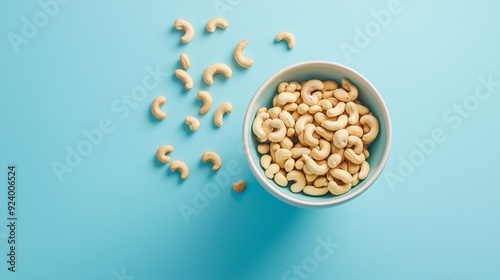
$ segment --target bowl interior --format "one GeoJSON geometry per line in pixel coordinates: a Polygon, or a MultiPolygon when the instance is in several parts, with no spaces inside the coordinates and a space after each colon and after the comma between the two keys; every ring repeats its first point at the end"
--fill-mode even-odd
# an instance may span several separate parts
{"type": "Polygon", "coordinates": [[[247,127],[245,127],[248,138],[250,156],[255,164],[261,175],[259,179],[262,183],[268,182],[268,186],[272,187],[276,191],[289,200],[297,200],[308,203],[323,202],[332,202],[330,204],[334,204],[338,201],[343,201],[354,195],[363,191],[366,184],[370,184],[377,178],[373,178],[374,173],[378,175],[385,164],[387,158],[387,154],[384,160],[384,152],[388,148],[388,130],[390,130],[390,122],[388,113],[385,108],[383,101],[375,89],[366,79],[356,72],[333,63],[304,63],[289,67],[275,76],[271,78],[262,85],[258,92],[262,90],[261,94],[251,104],[248,110],[249,120],[247,127]],[[380,128],[377,139],[370,145],[368,149],[370,153],[368,160],[370,167],[370,171],[367,178],[354,187],[348,193],[338,196],[334,196],[329,193],[327,195],[318,197],[309,196],[303,193],[292,193],[289,187],[282,187],[276,184],[273,179],[268,179],[264,174],[265,170],[260,165],[260,155],[256,148],[259,143],[252,131],[252,125],[254,117],[258,109],[262,107],[272,108],[272,100],[277,91],[278,84],[284,81],[295,81],[300,82],[312,79],[329,80],[333,80],[340,84],[341,78],[347,78],[358,87],[359,91],[358,98],[364,106],[368,107],[375,117],[379,120],[380,128]]]}

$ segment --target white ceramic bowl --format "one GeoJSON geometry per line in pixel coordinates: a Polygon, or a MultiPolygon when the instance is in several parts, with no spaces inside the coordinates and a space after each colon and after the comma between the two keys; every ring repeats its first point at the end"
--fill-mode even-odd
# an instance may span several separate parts
{"type": "Polygon", "coordinates": [[[392,133],[391,123],[388,110],[381,96],[374,86],[363,76],[349,67],[336,63],[324,61],[310,61],[296,64],[285,68],[279,71],[262,84],[253,97],[249,105],[245,116],[243,128],[243,137],[245,154],[252,172],[264,188],[275,197],[288,204],[300,207],[322,207],[336,205],[347,201],[359,195],[375,182],[385,166],[390,152],[392,133]],[[359,91],[358,99],[370,110],[380,123],[380,130],[377,138],[369,147],[370,156],[367,161],[370,165],[370,171],[367,177],[345,194],[338,196],[334,196],[330,194],[318,197],[309,196],[303,193],[292,193],[289,187],[281,187],[264,175],[265,170],[260,166],[260,155],[257,151],[258,142],[252,131],[252,124],[257,110],[262,107],[272,108],[272,100],[277,91],[278,84],[284,81],[295,81],[300,82],[311,79],[334,80],[340,84],[341,78],[347,78],[358,87],[359,91]]]}

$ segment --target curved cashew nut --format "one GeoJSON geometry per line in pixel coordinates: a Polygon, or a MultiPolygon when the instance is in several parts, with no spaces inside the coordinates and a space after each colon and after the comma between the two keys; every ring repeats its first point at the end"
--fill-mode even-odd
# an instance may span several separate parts
{"type": "Polygon", "coordinates": [[[349,94],[349,97],[350,101],[353,101],[357,99],[358,95],[358,87],[353,84],[346,78],[345,78],[341,80],[342,86],[349,94]]]}
{"type": "Polygon", "coordinates": [[[309,110],[308,111],[309,113],[314,114],[315,114],[322,111],[323,110],[321,106],[316,104],[317,105],[314,105],[310,106],[309,110]]]}
{"type": "Polygon", "coordinates": [[[310,146],[316,146],[319,144],[319,140],[315,138],[314,138],[313,134],[315,131],[315,125],[313,124],[307,124],[303,132],[304,136],[303,135],[305,143],[310,146]]]}
{"type": "Polygon", "coordinates": [[[311,157],[317,160],[322,160],[326,158],[330,155],[331,147],[331,145],[329,141],[322,139],[320,139],[319,142],[319,147],[312,148],[311,153],[311,157]]]}
{"type": "Polygon", "coordinates": [[[368,159],[370,155],[370,153],[367,148],[368,147],[364,147],[363,150],[363,154],[364,154],[366,159],[368,159]]]}
{"type": "Polygon", "coordinates": [[[355,136],[348,136],[348,147],[354,146],[354,148],[353,149],[356,154],[361,154],[363,151],[363,143],[361,139],[359,137],[355,136]]]}
{"type": "Polygon", "coordinates": [[[324,84],[320,80],[314,79],[315,80],[310,80],[305,83],[301,90],[301,97],[304,103],[305,103],[310,106],[317,104],[319,100],[317,96],[316,95],[312,95],[311,93],[316,90],[321,90],[324,88],[324,84]]]}
{"type": "Polygon", "coordinates": [[[264,169],[266,169],[270,166],[272,159],[273,158],[269,155],[267,154],[262,156],[260,161],[261,165],[264,169]]]}
{"type": "Polygon", "coordinates": [[[291,112],[295,111],[298,107],[299,106],[295,103],[290,103],[283,106],[284,111],[285,110],[291,112]]]}
{"type": "Polygon", "coordinates": [[[151,107],[151,111],[155,118],[159,119],[163,119],[167,117],[167,114],[160,109],[162,105],[166,102],[166,98],[163,96],[157,96],[152,103],[151,107]]]}
{"type": "Polygon", "coordinates": [[[331,131],[334,131],[345,128],[347,126],[348,118],[346,115],[340,115],[337,120],[338,121],[323,121],[321,124],[322,127],[331,131]]]}
{"type": "Polygon", "coordinates": [[[275,174],[279,172],[280,168],[278,164],[274,163],[273,163],[266,169],[265,174],[265,176],[270,179],[273,179],[275,174]]]}
{"type": "Polygon", "coordinates": [[[326,187],[328,183],[327,177],[323,177],[325,176],[322,177],[318,177],[315,181],[314,179],[313,185],[317,188],[326,187]]]}
{"type": "Polygon", "coordinates": [[[335,168],[330,170],[330,174],[335,178],[345,183],[346,184],[348,184],[352,182],[352,175],[347,171],[341,169],[335,168]]]}
{"type": "Polygon", "coordinates": [[[170,164],[170,168],[172,172],[179,171],[181,174],[181,179],[184,180],[189,177],[189,169],[185,163],[181,161],[177,160],[173,160],[170,164]]]}
{"type": "Polygon", "coordinates": [[[184,30],[185,32],[185,34],[181,37],[181,41],[184,43],[187,43],[191,41],[194,36],[195,32],[194,28],[193,27],[190,23],[182,19],[177,19],[174,23],[175,28],[178,30],[184,30]]]}
{"type": "Polygon", "coordinates": [[[224,114],[229,113],[231,113],[233,110],[232,106],[230,103],[226,102],[226,103],[221,104],[217,109],[214,114],[214,124],[219,127],[223,125],[223,118],[224,114]]]}
{"type": "Polygon", "coordinates": [[[361,165],[359,164],[355,164],[349,161],[347,163],[348,167],[347,170],[353,177],[355,173],[356,175],[360,169],[361,165]]]}
{"type": "Polygon", "coordinates": [[[307,113],[309,109],[309,105],[305,104],[306,103],[300,103],[302,104],[298,105],[297,112],[302,115],[303,114],[307,113]]]}
{"type": "Polygon", "coordinates": [[[304,174],[301,172],[297,170],[292,170],[292,171],[288,173],[286,177],[288,181],[295,181],[294,185],[293,183],[290,188],[292,192],[297,193],[301,191],[302,191],[306,184],[306,180],[304,174]]]}
{"type": "Polygon", "coordinates": [[[188,91],[189,90],[193,88],[193,81],[189,74],[185,71],[181,69],[176,69],[175,72],[176,77],[180,79],[185,85],[185,87],[188,91]]]}
{"type": "Polygon", "coordinates": [[[345,128],[350,136],[362,137],[363,133],[363,128],[362,128],[359,126],[356,125],[352,125],[345,128]]]}
{"type": "Polygon", "coordinates": [[[348,102],[346,105],[346,111],[349,116],[348,120],[349,124],[354,124],[358,122],[359,118],[359,113],[356,104],[352,102],[348,102]]]}
{"type": "Polygon", "coordinates": [[[277,129],[276,131],[269,133],[268,138],[271,142],[281,142],[284,138],[286,135],[287,129],[283,121],[279,119],[274,119],[273,121],[272,119],[271,125],[272,127],[277,129]]]}
{"type": "Polygon", "coordinates": [[[360,115],[365,115],[369,113],[370,112],[368,108],[360,104],[356,104],[356,106],[360,115]]]}
{"type": "Polygon", "coordinates": [[[309,185],[305,187],[304,186],[303,192],[308,195],[313,196],[320,196],[325,195],[329,191],[328,187],[323,187],[319,188],[309,185]]]}
{"type": "Polygon", "coordinates": [[[347,193],[352,187],[352,183],[345,184],[341,185],[339,185],[334,181],[333,180],[329,182],[328,186],[328,190],[334,195],[341,195],[347,193]]]}
{"type": "Polygon", "coordinates": [[[321,106],[322,110],[326,111],[333,108],[333,105],[331,101],[327,99],[323,99],[319,101],[317,105],[321,106]]]}
{"type": "Polygon", "coordinates": [[[268,119],[269,119],[269,114],[267,113],[259,113],[255,118],[253,124],[252,129],[257,138],[263,138],[267,136],[267,133],[264,131],[263,126],[263,122],[268,119]]]}
{"type": "Polygon", "coordinates": [[[237,45],[234,51],[234,57],[236,61],[241,67],[248,68],[252,66],[254,62],[252,59],[244,57],[244,49],[248,43],[248,41],[246,40],[241,40],[237,45]]]}
{"type": "Polygon", "coordinates": [[[364,161],[361,165],[359,173],[359,179],[361,180],[365,179],[368,175],[370,168],[369,163],[366,161],[364,161]]]}
{"type": "Polygon", "coordinates": [[[267,113],[267,108],[266,107],[262,107],[257,110],[256,115],[257,115],[263,112],[266,113],[267,113]]]}
{"type": "Polygon", "coordinates": [[[222,164],[222,161],[219,155],[214,152],[208,151],[204,153],[201,158],[204,163],[211,162],[213,163],[212,171],[216,171],[220,169],[222,164]]]}
{"type": "Polygon", "coordinates": [[[356,186],[359,182],[360,181],[359,176],[359,172],[355,174],[354,173],[352,183],[352,187],[356,186]]]}
{"type": "Polygon", "coordinates": [[[328,157],[327,162],[328,167],[333,168],[337,167],[340,163],[342,160],[342,156],[339,154],[335,153],[333,154],[332,154],[328,157]]]}
{"type": "Polygon", "coordinates": [[[236,183],[234,183],[232,184],[233,190],[234,190],[239,193],[241,193],[245,191],[246,187],[246,182],[244,180],[240,180],[236,183]]]}
{"type": "Polygon", "coordinates": [[[285,40],[288,42],[288,46],[290,50],[291,49],[295,46],[295,38],[293,34],[289,32],[285,31],[280,33],[276,36],[276,41],[278,41],[278,42],[284,39],[285,40]]]}
{"type": "Polygon", "coordinates": [[[187,54],[183,53],[182,55],[181,53],[180,60],[182,65],[186,70],[190,68],[191,65],[190,60],[187,54]]]}
{"type": "Polygon", "coordinates": [[[224,29],[228,28],[228,24],[226,20],[222,18],[218,17],[219,18],[214,18],[207,22],[206,27],[207,31],[213,33],[217,27],[224,29]]]}
{"type": "Polygon", "coordinates": [[[359,154],[359,155],[354,152],[352,148],[351,150],[350,148],[344,151],[345,158],[350,161],[356,164],[362,164],[365,160],[366,159],[363,153],[359,154]]]}
{"type": "Polygon", "coordinates": [[[200,123],[199,120],[194,117],[190,116],[189,116],[185,118],[185,122],[189,127],[191,131],[196,131],[200,127],[200,123]]]}
{"type": "Polygon", "coordinates": [[[170,162],[171,158],[168,156],[166,156],[166,154],[171,152],[175,149],[172,146],[168,145],[163,145],[165,146],[161,146],[157,151],[156,155],[158,159],[161,163],[166,163],[170,162]]]}
{"type": "Polygon", "coordinates": [[[207,84],[211,85],[214,83],[213,78],[214,74],[220,73],[224,75],[227,79],[231,78],[232,74],[232,70],[228,65],[221,63],[216,63],[206,68],[204,72],[204,80],[207,84]]]}
{"type": "Polygon", "coordinates": [[[345,110],[346,108],[346,103],[342,102],[339,102],[336,106],[331,109],[329,109],[326,111],[326,115],[329,117],[333,117],[341,115],[345,110]]]}
{"type": "Polygon", "coordinates": [[[296,134],[301,134],[303,131],[306,125],[307,124],[312,123],[314,119],[313,115],[307,113],[302,115],[296,120],[295,127],[296,134]]]}
{"type": "Polygon", "coordinates": [[[206,114],[211,108],[212,104],[212,98],[209,92],[205,91],[200,91],[199,93],[198,91],[197,97],[198,99],[203,101],[203,105],[199,112],[202,114],[206,114]]]}
{"type": "Polygon", "coordinates": [[[277,98],[277,104],[280,105],[284,105],[288,103],[296,102],[297,98],[293,93],[289,92],[283,92],[279,94],[277,98]]]}
{"type": "Polygon", "coordinates": [[[337,82],[329,80],[323,82],[325,87],[323,91],[330,91],[334,90],[338,88],[338,86],[337,82]]]}
{"type": "Polygon", "coordinates": [[[348,138],[349,136],[347,130],[343,129],[339,129],[341,130],[336,131],[333,136],[333,144],[338,148],[345,148],[348,143],[348,138]]]}
{"type": "Polygon", "coordinates": [[[276,162],[280,167],[284,167],[285,161],[291,158],[292,156],[292,152],[289,150],[283,148],[279,148],[275,153],[276,162]]]}
{"type": "Polygon", "coordinates": [[[324,175],[328,172],[329,168],[327,164],[326,163],[321,165],[317,163],[312,158],[307,155],[303,154],[302,157],[305,161],[307,167],[313,174],[320,175],[324,175]]]}
{"type": "Polygon", "coordinates": [[[374,116],[370,115],[365,115],[361,117],[360,122],[360,123],[369,127],[369,131],[362,137],[363,142],[368,144],[374,141],[378,134],[379,130],[379,125],[378,121],[374,116]]]}
{"type": "Polygon", "coordinates": [[[293,118],[293,117],[288,111],[284,110],[280,112],[278,116],[280,120],[281,119],[284,122],[285,126],[289,128],[293,128],[295,125],[295,121],[293,118]]]}
{"type": "Polygon", "coordinates": [[[333,139],[334,132],[327,130],[324,128],[320,126],[318,126],[315,128],[315,132],[321,136],[326,140],[328,141],[332,141],[333,139]]]}
{"type": "Polygon", "coordinates": [[[289,150],[293,147],[293,142],[289,137],[286,137],[279,143],[281,147],[282,148],[289,150]]]}

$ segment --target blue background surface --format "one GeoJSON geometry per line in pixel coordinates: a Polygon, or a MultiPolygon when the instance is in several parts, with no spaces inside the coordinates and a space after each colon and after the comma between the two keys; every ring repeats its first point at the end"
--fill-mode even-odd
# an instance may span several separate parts
{"type": "Polygon", "coordinates": [[[390,22],[376,31],[365,46],[355,43],[356,29],[373,26],[374,14],[387,9],[390,1],[326,1],[322,2],[256,1],[75,1],[59,5],[59,10],[16,50],[8,38],[11,32],[22,36],[23,16],[30,21],[43,9],[34,1],[1,1],[0,6],[0,148],[0,279],[305,279],[500,279],[500,214],[498,174],[498,112],[500,86],[491,87],[490,95],[474,104],[474,93],[482,77],[500,81],[500,23],[498,2],[400,1],[400,12],[392,14],[390,22]],[[393,147],[386,168],[376,183],[357,199],[338,207],[319,210],[298,209],[278,201],[259,186],[249,170],[242,149],[241,127],[246,107],[254,92],[268,77],[288,65],[307,60],[326,60],[342,63],[360,72],[376,86],[390,109],[393,126],[393,147]],[[7,272],[7,165],[17,165],[17,273],[7,272]],[[95,129],[108,118],[113,128],[92,151],[59,180],[53,169],[54,161],[64,165],[68,147],[73,150],[86,138],[82,131],[95,129]],[[224,102],[232,103],[235,111],[224,119],[222,128],[215,128],[212,121],[214,111],[199,117],[200,101],[196,99],[196,92],[209,89],[214,99],[214,107],[224,102]],[[186,182],[154,158],[157,148],[167,143],[176,147],[171,156],[189,164],[192,173],[186,182]],[[447,138],[409,171],[401,169],[419,152],[416,142],[430,137],[435,129],[443,130],[447,138]],[[146,92],[143,100],[124,103],[136,86],[141,86],[150,67],[166,73],[157,86],[146,92]],[[201,74],[206,67],[219,61],[234,67],[231,80],[216,77],[214,86],[204,85],[201,74]],[[193,66],[188,70],[196,85],[188,92],[174,76],[181,53],[189,54],[193,66]],[[256,62],[249,70],[238,67],[232,58],[235,45],[243,39],[250,41],[244,53],[256,62]],[[185,220],[178,207],[192,206],[197,191],[215,190],[194,215],[185,220]],[[181,33],[172,27],[177,17],[190,21],[197,31],[189,44],[180,44],[181,33]],[[218,152],[225,162],[217,176],[199,158],[206,149],[218,152]],[[150,114],[150,104],[157,95],[165,95],[167,118],[157,122],[150,114]],[[207,20],[222,15],[229,23],[228,29],[210,34],[204,30],[207,20]],[[298,42],[293,50],[273,40],[284,29],[294,33],[298,42]],[[182,120],[190,114],[200,118],[202,128],[190,134],[182,120]],[[337,244],[321,261],[313,260],[322,240],[337,244]],[[236,195],[229,184],[241,179],[248,181],[247,191],[236,195]],[[347,57],[341,50],[343,42],[358,48],[358,52],[347,57]],[[460,117],[450,109],[465,102],[470,110],[460,117]],[[292,266],[301,266],[302,277],[293,274],[292,266]]]}

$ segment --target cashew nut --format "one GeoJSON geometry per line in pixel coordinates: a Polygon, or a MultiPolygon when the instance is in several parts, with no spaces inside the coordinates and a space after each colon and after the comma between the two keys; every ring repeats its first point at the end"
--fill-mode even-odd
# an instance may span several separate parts
{"type": "Polygon", "coordinates": [[[311,151],[311,157],[317,160],[322,160],[326,158],[330,155],[331,149],[331,145],[329,141],[322,139],[320,139],[319,142],[319,147],[312,148],[311,151]]]}
{"type": "Polygon", "coordinates": [[[278,149],[275,153],[276,162],[279,166],[284,168],[284,164],[286,160],[290,159],[292,156],[292,152],[289,150],[281,148],[282,149],[278,149]]]}
{"type": "Polygon", "coordinates": [[[158,159],[161,163],[166,163],[170,162],[171,158],[168,156],[166,156],[166,154],[171,152],[175,149],[172,146],[168,145],[163,145],[165,146],[161,146],[157,151],[156,155],[158,159]]]}
{"type": "Polygon", "coordinates": [[[267,168],[265,172],[265,176],[270,179],[273,179],[275,174],[278,173],[278,172],[280,169],[279,165],[275,163],[271,163],[273,164],[270,164],[268,168],[267,168]]]}
{"type": "Polygon", "coordinates": [[[342,86],[346,91],[348,91],[350,101],[353,101],[357,99],[358,95],[358,87],[353,84],[346,78],[345,78],[341,80],[342,86]]]}
{"type": "Polygon", "coordinates": [[[323,175],[327,173],[329,169],[328,165],[326,163],[321,165],[317,163],[312,158],[305,154],[301,156],[304,158],[307,168],[314,174],[319,175],[323,175]]]}
{"type": "Polygon", "coordinates": [[[314,118],[313,119],[313,115],[307,113],[302,115],[297,119],[297,120],[295,124],[295,130],[297,134],[301,134],[303,131],[306,125],[307,124],[312,123],[314,118]]]}
{"type": "Polygon", "coordinates": [[[222,18],[218,17],[219,18],[214,18],[207,22],[206,27],[207,31],[213,33],[217,27],[224,29],[228,28],[228,24],[226,20],[222,18]]]}
{"type": "Polygon", "coordinates": [[[176,69],[175,72],[176,77],[180,79],[185,85],[185,87],[188,91],[189,90],[193,88],[193,81],[189,74],[185,71],[181,69],[176,69]]]}
{"type": "Polygon", "coordinates": [[[327,130],[324,128],[320,126],[316,126],[318,127],[315,127],[315,132],[319,134],[321,136],[326,140],[328,141],[332,141],[333,139],[334,132],[332,131],[327,130]]]}
{"type": "Polygon", "coordinates": [[[321,124],[322,127],[331,131],[334,131],[345,128],[347,126],[348,118],[346,115],[340,115],[337,120],[338,121],[323,121],[321,124]]]}
{"type": "Polygon", "coordinates": [[[334,169],[330,169],[330,174],[335,178],[339,180],[340,180],[346,184],[348,184],[352,182],[352,175],[347,171],[341,169],[335,168],[334,169]]]}
{"type": "Polygon", "coordinates": [[[370,112],[368,108],[360,104],[356,104],[356,106],[360,115],[365,115],[369,113],[370,112]]]}
{"type": "Polygon", "coordinates": [[[224,114],[229,113],[231,113],[233,110],[232,105],[229,103],[227,102],[220,105],[215,112],[214,117],[214,124],[219,127],[223,125],[223,118],[224,114]]]}
{"type": "Polygon", "coordinates": [[[293,34],[289,32],[285,31],[280,33],[276,36],[276,41],[278,41],[278,42],[284,39],[285,40],[288,42],[288,46],[290,50],[291,49],[295,46],[295,38],[293,34]]]}
{"type": "Polygon", "coordinates": [[[368,175],[370,168],[369,163],[366,161],[364,161],[361,165],[359,173],[359,178],[360,180],[364,180],[368,175]]]}
{"type": "Polygon", "coordinates": [[[328,187],[328,191],[334,195],[341,195],[346,193],[351,189],[352,185],[352,183],[345,184],[341,185],[339,185],[333,180],[329,182],[328,187]]]}
{"type": "Polygon", "coordinates": [[[262,156],[260,161],[261,165],[264,169],[266,169],[270,166],[272,159],[272,157],[271,156],[266,154],[262,156]]]}
{"type": "Polygon", "coordinates": [[[282,148],[289,150],[293,147],[293,141],[288,137],[286,137],[279,143],[282,148]]]}
{"type": "Polygon", "coordinates": [[[293,158],[289,158],[291,159],[286,160],[284,164],[284,167],[286,172],[290,172],[294,169],[295,165],[295,160],[293,158]]]}
{"type": "Polygon", "coordinates": [[[304,103],[305,103],[310,106],[317,104],[319,100],[317,96],[310,94],[314,91],[317,90],[321,90],[324,88],[324,84],[319,80],[308,80],[304,85],[301,90],[301,97],[304,103]]]}
{"type": "Polygon", "coordinates": [[[283,110],[279,107],[274,107],[268,110],[268,115],[269,113],[270,118],[275,119],[279,117],[279,113],[283,110]]]}
{"type": "Polygon", "coordinates": [[[343,129],[339,129],[341,130],[336,131],[333,136],[333,144],[338,148],[345,148],[348,143],[348,138],[349,136],[347,130],[343,129]]]}
{"type": "Polygon", "coordinates": [[[299,106],[295,103],[290,103],[283,106],[284,111],[285,110],[291,112],[295,111],[298,107],[299,106]]]}
{"type": "Polygon", "coordinates": [[[361,154],[363,151],[363,143],[361,139],[359,137],[355,136],[348,136],[348,147],[354,146],[354,148],[353,149],[356,154],[361,154]]]}
{"type": "Polygon", "coordinates": [[[180,60],[182,65],[186,70],[190,68],[191,65],[190,60],[187,54],[183,53],[182,55],[181,53],[180,60]]]}
{"type": "Polygon", "coordinates": [[[360,127],[356,125],[352,125],[345,128],[350,136],[362,137],[363,133],[363,129],[360,127]]]}
{"type": "Polygon", "coordinates": [[[283,140],[286,135],[287,129],[283,121],[279,119],[275,119],[271,121],[271,126],[277,129],[277,130],[270,133],[269,132],[268,139],[272,142],[279,142],[283,140]]]}
{"type": "Polygon", "coordinates": [[[331,101],[327,99],[322,99],[324,100],[320,100],[317,105],[321,106],[322,110],[326,111],[333,108],[333,105],[331,101]]]}
{"type": "Polygon", "coordinates": [[[319,177],[315,180],[314,180],[313,184],[316,188],[325,187],[327,186],[328,182],[327,178],[325,177],[319,177]]]}
{"type": "Polygon", "coordinates": [[[360,122],[360,123],[369,127],[369,131],[363,135],[362,141],[366,144],[368,144],[374,141],[378,134],[379,130],[379,125],[378,121],[374,116],[370,115],[365,115],[361,117],[360,122]]]}
{"type": "Polygon", "coordinates": [[[359,113],[356,104],[352,102],[348,102],[346,105],[346,111],[349,116],[348,120],[349,124],[354,124],[358,122],[359,118],[359,113]]]}
{"type": "Polygon", "coordinates": [[[181,179],[184,180],[188,178],[189,174],[189,169],[185,163],[181,161],[177,160],[173,160],[170,164],[170,168],[172,172],[179,171],[181,174],[181,179]]]}
{"type": "Polygon", "coordinates": [[[287,111],[284,110],[280,112],[278,116],[284,123],[287,128],[293,128],[295,125],[295,120],[294,120],[292,115],[287,111]]]}
{"type": "Polygon", "coordinates": [[[160,109],[162,105],[166,102],[166,98],[163,96],[157,96],[152,103],[151,107],[151,111],[155,118],[159,119],[163,119],[167,117],[167,114],[160,109]]]}
{"type": "Polygon", "coordinates": [[[248,41],[246,40],[241,40],[237,45],[234,51],[234,57],[236,61],[241,67],[248,68],[252,66],[254,62],[252,59],[244,57],[244,49],[248,43],[248,41]]]}
{"type": "Polygon", "coordinates": [[[291,149],[292,154],[292,158],[298,158],[302,157],[303,154],[310,155],[311,151],[309,148],[303,147],[295,147],[291,149]]]}
{"type": "Polygon", "coordinates": [[[199,120],[194,117],[190,116],[189,116],[185,118],[185,122],[189,127],[191,131],[196,131],[200,127],[200,123],[199,120]]]}
{"type": "Polygon", "coordinates": [[[359,164],[355,164],[349,161],[347,163],[348,166],[347,171],[352,175],[357,174],[359,172],[361,165],[359,164]]]}
{"type": "Polygon", "coordinates": [[[329,192],[327,191],[329,190],[328,187],[325,187],[317,188],[313,186],[309,185],[304,187],[303,192],[308,195],[313,196],[320,196],[324,195],[329,192]]]}
{"type": "Polygon", "coordinates": [[[346,108],[346,103],[342,102],[339,102],[336,106],[331,109],[329,109],[326,111],[326,115],[329,117],[333,117],[341,115],[345,110],[346,108]]]}
{"type": "Polygon", "coordinates": [[[269,144],[259,144],[257,147],[258,152],[261,154],[267,154],[269,152],[270,148],[269,144]]]}
{"type": "Polygon", "coordinates": [[[359,176],[359,172],[355,174],[354,174],[352,178],[353,178],[352,181],[352,187],[356,186],[359,182],[360,181],[359,176]]]}
{"type": "Polygon", "coordinates": [[[264,131],[263,126],[263,122],[268,119],[269,119],[269,114],[267,113],[259,113],[255,118],[253,124],[252,129],[257,138],[262,138],[267,136],[267,133],[264,131]]]}
{"type": "Polygon", "coordinates": [[[175,28],[178,30],[184,30],[185,32],[185,34],[181,37],[181,41],[184,43],[187,43],[191,41],[194,36],[195,32],[194,28],[193,27],[190,23],[182,19],[177,19],[174,23],[175,28]]]}
{"type": "Polygon", "coordinates": [[[221,63],[216,63],[206,68],[204,72],[204,80],[207,84],[211,85],[214,83],[213,78],[214,74],[220,73],[224,75],[227,79],[231,78],[232,74],[232,70],[231,69],[228,65],[221,63]]]}
{"type": "Polygon", "coordinates": [[[356,164],[360,164],[365,161],[366,158],[365,157],[363,153],[359,154],[359,155],[354,152],[352,148],[351,150],[350,148],[344,151],[345,158],[350,161],[356,164]]]}
{"type": "Polygon", "coordinates": [[[222,164],[222,161],[219,155],[214,152],[208,151],[204,153],[201,158],[204,163],[211,162],[213,163],[212,171],[216,171],[220,169],[222,164]]]}
{"type": "Polygon", "coordinates": [[[211,109],[212,103],[212,99],[211,94],[206,91],[200,91],[199,93],[198,91],[197,97],[198,99],[203,101],[203,105],[200,111],[201,114],[205,114],[211,109]]]}
{"type": "Polygon", "coordinates": [[[298,105],[297,112],[302,115],[303,114],[305,114],[309,109],[309,105],[308,105],[304,103],[300,103],[302,104],[298,105]]]}
{"type": "Polygon", "coordinates": [[[284,91],[286,92],[284,92],[280,93],[277,98],[277,104],[280,105],[284,105],[288,103],[295,102],[296,102],[297,98],[293,93],[284,91]]]}
{"type": "Polygon", "coordinates": [[[316,146],[319,144],[319,140],[315,138],[314,138],[313,134],[315,131],[315,125],[313,124],[307,124],[305,128],[303,134],[304,140],[307,145],[312,146],[316,146]]]}
{"type": "Polygon", "coordinates": [[[292,192],[297,193],[303,190],[304,186],[305,188],[306,181],[305,177],[303,173],[297,170],[292,170],[294,171],[289,172],[286,177],[288,181],[295,181],[295,183],[291,185],[290,189],[291,189],[292,192]]]}
{"type": "Polygon", "coordinates": [[[233,190],[234,190],[239,193],[241,193],[245,191],[246,187],[246,182],[244,180],[240,180],[236,183],[233,183],[232,186],[233,190]]]}
{"type": "Polygon", "coordinates": [[[317,105],[314,105],[310,106],[309,110],[307,111],[311,114],[315,114],[322,111],[323,110],[321,106],[316,104],[317,105]]]}
{"type": "Polygon", "coordinates": [[[274,176],[274,180],[279,186],[286,187],[288,184],[288,180],[286,178],[286,174],[287,173],[283,174],[279,172],[274,176]]]}

